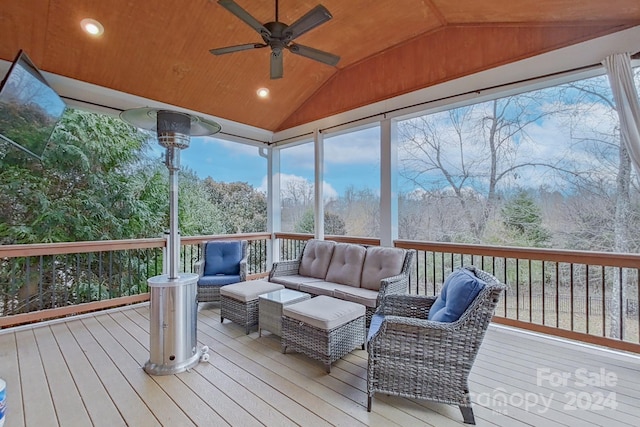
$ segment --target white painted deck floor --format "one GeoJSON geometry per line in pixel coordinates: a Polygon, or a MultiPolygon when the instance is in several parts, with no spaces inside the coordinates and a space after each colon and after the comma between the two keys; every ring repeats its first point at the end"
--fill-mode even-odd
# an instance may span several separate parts
{"type": "MultiPolygon", "coordinates": [[[[198,341],[211,348],[211,359],[188,372],[165,376],[148,376],[141,367],[149,358],[149,312],[147,304],[39,325],[0,331],[0,376],[7,381],[6,427],[29,426],[190,426],[366,426],[463,426],[458,407],[376,394],[371,414],[366,411],[366,351],[359,349],[333,364],[331,374],[326,373],[322,364],[299,354],[281,354],[279,338],[266,332],[259,338],[257,332],[246,335],[241,327],[231,323],[220,324],[218,304],[201,304],[198,316],[198,341]]],[[[637,426],[640,422],[640,357],[491,325],[473,369],[470,383],[477,426],[637,426]]]]}

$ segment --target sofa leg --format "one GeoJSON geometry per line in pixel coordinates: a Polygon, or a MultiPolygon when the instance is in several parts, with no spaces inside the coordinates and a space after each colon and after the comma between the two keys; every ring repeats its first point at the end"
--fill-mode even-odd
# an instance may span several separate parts
{"type": "Polygon", "coordinates": [[[372,396],[370,395],[368,395],[367,407],[367,411],[370,412],[371,412],[372,400],[372,396]]]}
{"type": "Polygon", "coordinates": [[[469,424],[471,424],[476,425],[472,407],[460,406],[459,407],[463,417],[464,423],[469,424]]]}

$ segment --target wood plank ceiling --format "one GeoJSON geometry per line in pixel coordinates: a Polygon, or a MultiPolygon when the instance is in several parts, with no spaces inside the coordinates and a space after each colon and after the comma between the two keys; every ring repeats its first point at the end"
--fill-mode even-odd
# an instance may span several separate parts
{"type": "MultiPolygon", "coordinates": [[[[339,55],[341,59],[335,68],[285,51],[283,79],[269,80],[269,49],[238,52],[222,56],[212,56],[208,49],[246,43],[262,42],[259,35],[213,0],[73,0],[3,0],[0,12],[0,58],[11,62],[20,48],[25,50],[40,69],[63,76],[272,131],[278,131],[442,82],[614,32],[640,24],[640,1],[636,0],[399,0],[320,0],[334,17],[330,21],[296,39],[299,43],[339,55]],[[106,31],[101,38],[92,38],[80,31],[80,20],[88,17],[100,20],[106,31]],[[270,97],[259,100],[255,91],[261,87],[270,88],[270,97]]],[[[318,4],[319,0],[280,0],[279,21],[290,24],[318,4]]],[[[262,23],[274,20],[274,1],[235,0],[262,23]]]]}

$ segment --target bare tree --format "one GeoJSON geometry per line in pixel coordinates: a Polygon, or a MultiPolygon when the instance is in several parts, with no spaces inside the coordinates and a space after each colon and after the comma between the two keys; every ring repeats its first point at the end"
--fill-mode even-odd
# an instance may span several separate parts
{"type": "Polygon", "coordinates": [[[494,213],[500,189],[504,190],[518,180],[521,170],[542,166],[549,166],[549,162],[519,155],[523,143],[531,140],[526,129],[552,113],[541,107],[545,101],[543,94],[538,91],[526,94],[504,98],[424,116],[402,122],[399,131],[402,140],[401,167],[401,176],[428,193],[437,190],[450,193],[457,202],[471,233],[470,240],[479,242],[483,241],[485,229],[489,220],[494,213]]]}

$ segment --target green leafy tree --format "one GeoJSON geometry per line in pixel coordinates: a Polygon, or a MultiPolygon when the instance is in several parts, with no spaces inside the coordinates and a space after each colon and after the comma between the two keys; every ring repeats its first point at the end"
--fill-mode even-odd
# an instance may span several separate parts
{"type": "Polygon", "coordinates": [[[0,174],[0,190],[4,194],[0,225],[2,243],[33,243],[133,238],[157,235],[166,214],[158,209],[157,191],[148,187],[157,185],[160,171],[156,168],[146,169],[149,159],[144,156],[149,137],[116,118],[70,109],[66,112],[45,153],[42,164],[26,157],[3,162],[0,174]]]}
{"type": "Polygon", "coordinates": [[[209,199],[220,211],[225,212],[222,219],[223,225],[223,232],[228,234],[254,232],[262,232],[266,231],[267,218],[267,203],[265,194],[255,189],[247,183],[241,182],[228,183],[218,182],[209,177],[204,182],[209,199]]]}
{"type": "MultiPolygon", "coordinates": [[[[324,216],[324,222],[325,234],[332,235],[345,235],[346,233],[345,222],[339,215],[325,211],[324,216]]],[[[295,226],[294,231],[298,233],[308,233],[313,234],[315,227],[314,212],[310,209],[305,211],[300,221],[295,226]]]]}
{"type": "Polygon", "coordinates": [[[187,236],[217,234],[221,234],[225,233],[225,223],[224,216],[219,206],[213,203],[208,196],[207,186],[204,181],[200,180],[194,172],[184,168],[181,172],[179,180],[179,227],[182,235],[187,236]]]}
{"type": "Polygon", "coordinates": [[[503,219],[503,223],[507,230],[511,232],[512,241],[524,246],[542,247],[547,246],[551,238],[551,234],[542,226],[542,214],[541,210],[536,204],[534,200],[528,193],[521,191],[512,199],[505,204],[501,211],[503,219]]]}

